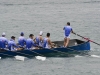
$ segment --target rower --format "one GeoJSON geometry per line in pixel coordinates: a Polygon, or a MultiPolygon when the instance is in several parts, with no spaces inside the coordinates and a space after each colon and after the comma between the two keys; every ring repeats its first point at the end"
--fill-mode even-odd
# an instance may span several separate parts
{"type": "Polygon", "coordinates": [[[34,49],[36,45],[35,44],[33,40],[34,35],[32,34],[30,34],[28,39],[26,41],[26,48],[29,49],[34,49]]]}
{"type": "Polygon", "coordinates": [[[44,38],[43,43],[43,47],[46,48],[50,48],[48,49],[53,48],[51,47],[55,44],[51,42],[50,37],[50,33],[47,33],[46,38],[44,38]]]}
{"type": "Polygon", "coordinates": [[[7,47],[8,41],[6,37],[5,39],[5,33],[3,31],[2,36],[1,38],[0,36],[0,48],[5,49],[7,47]]]}
{"type": "Polygon", "coordinates": [[[65,32],[64,45],[64,47],[67,47],[70,39],[70,33],[73,32],[71,25],[70,27],[70,22],[67,22],[67,24],[63,29],[65,32]]]}
{"type": "Polygon", "coordinates": [[[11,38],[9,42],[8,43],[8,49],[12,51],[14,51],[18,50],[18,47],[15,42],[15,36],[11,36],[11,38]]]}
{"type": "Polygon", "coordinates": [[[43,39],[42,34],[43,36],[43,31],[40,31],[39,36],[38,35],[35,39],[36,44],[41,47],[43,46],[43,39]]]}
{"type": "Polygon", "coordinates": [[[23,48],[25,47],[26,41],[25,36],[24,38],[24,33],[22,32],[21,31],[20,36],[18,39],[18,45],[23,48]]]}

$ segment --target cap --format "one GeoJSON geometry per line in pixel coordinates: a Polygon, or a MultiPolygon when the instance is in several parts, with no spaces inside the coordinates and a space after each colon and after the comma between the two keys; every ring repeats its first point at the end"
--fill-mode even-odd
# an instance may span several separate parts
{"type": "Polygon", "coordinates": [[[2,35],[6,35],[4,31],[2,34],[2,35]]]}
{"type": "Polygon", "coordinates": [[[39,35],[43,35],[43,31],[40,31],[39,35]]]}
{"type": "Polygon", "coordinates": [[[19,34],[23,36],[25,34],[22,32],[19,34]]]}

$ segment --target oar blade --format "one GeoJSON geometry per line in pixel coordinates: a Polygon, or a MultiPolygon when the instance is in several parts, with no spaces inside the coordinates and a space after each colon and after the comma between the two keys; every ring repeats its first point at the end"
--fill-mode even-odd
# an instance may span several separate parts
{"type": "Polygon", "coordinates": [[[36,59],[44,61],[46,60],[46,57],[40,56],[35,56],[36,59]]]}
{"type": "Polygon", "coordinates": [[[91,55],[91,57],[93,57],[100,58],[100,56],[96,55],[91,55]]]}
{"type": "Polygon", "coordinates": [[[24,61],[26,57],[17,55],[18,56],[15,56],[16,61],[17,60],[24,61]]]}
{"type": "Polygon", "coordinates": [[[1,56],[0,58],[1,60],[1,56]]]}

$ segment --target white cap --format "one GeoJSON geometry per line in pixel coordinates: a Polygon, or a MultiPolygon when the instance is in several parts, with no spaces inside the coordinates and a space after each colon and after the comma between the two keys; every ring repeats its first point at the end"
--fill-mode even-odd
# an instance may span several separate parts
{"type": "Polygon", "coordinates": [[[2,34],[2,35],[6,35],[4,31],[2,34]]]}
{"type": "Polygon", "coordinates": [[[43,35],[43,31],[40,31],[39,35],[43,35]]]}

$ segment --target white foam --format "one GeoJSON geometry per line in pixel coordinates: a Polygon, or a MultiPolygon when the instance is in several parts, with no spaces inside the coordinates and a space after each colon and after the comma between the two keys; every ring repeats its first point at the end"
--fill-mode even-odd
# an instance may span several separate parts
{"type": "Polygon", "coordinates": [[[0,58],[1,60],[1,56],[0,58]]]}

